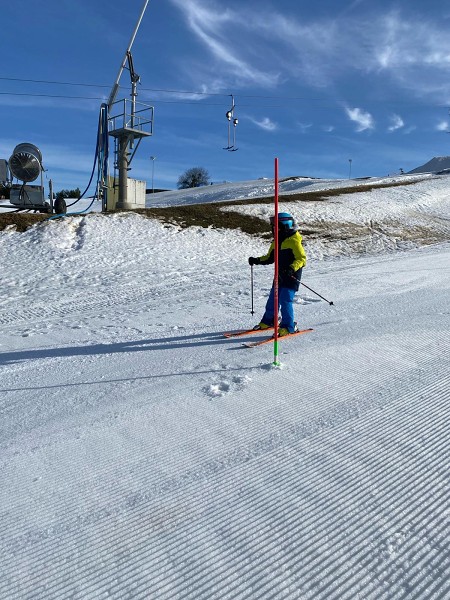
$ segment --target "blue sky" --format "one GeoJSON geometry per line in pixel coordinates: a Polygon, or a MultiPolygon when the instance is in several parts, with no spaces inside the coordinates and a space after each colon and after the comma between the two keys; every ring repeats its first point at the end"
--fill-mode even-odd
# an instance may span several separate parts
{"type": "MultiPolygon", "coordinates": [[[[179,175],[192,166],[206,167],[213,182],[236,181],[273,176],[273,158],[280,157],[280,176],[346,177],[351,176],[377,176],[415,168],[435,156],[450,155],[450,53],[450,7],[440,0],[376,0],[227,0],[150,0],[132,50],[135,69],[141,78],[138,100],[155,106],[154,136],[143,140],[132,163],[130,176],[151,182],[152,162],[149,156],[154,156],[154,186],[175,189],[179,175]],[[237,153],[223,150],[228,141],[228,124],[225,114],[231,105],[231,93],[235,100],[237,153]]],[[[143,4],[143,0],[23,0],[2,5],[0,89],[0,158],[8,158],[16,144],[27,141],[40,146],[47,172],[56,189],[87,186],[94,156],[99,107],[108,97],[143,4]]],[[[130,97],[129,74],[123,73],[119,98],[130,97]]]]}

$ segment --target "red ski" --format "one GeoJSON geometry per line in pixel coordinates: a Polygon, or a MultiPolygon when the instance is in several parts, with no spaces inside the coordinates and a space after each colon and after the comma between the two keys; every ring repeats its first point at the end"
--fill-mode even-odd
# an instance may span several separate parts
{"type": "Polygon", "coordinates": [[[265,329],[254,329],[242,330],[234,332],[226,332],[222,335],[227,338],[230,338],[239,337],[252,334],[263,333],[267,331],[269,331],[273,329],[273,327],[269,327],[265,329]]]}
{"type": "MultiPolygon", "coordinates": [[[[273,337],[265,338],[265,339],[253,342],[243,342],[243,346],[251,348],[254,347],[269,343],[274,342],[275,338],[273,337]]],[[[279,337],[278,340],[283,340],[289,338],[307,333],[313,331],[313,328],[309,328],[307,329],[301,330],[279,337]]]]}

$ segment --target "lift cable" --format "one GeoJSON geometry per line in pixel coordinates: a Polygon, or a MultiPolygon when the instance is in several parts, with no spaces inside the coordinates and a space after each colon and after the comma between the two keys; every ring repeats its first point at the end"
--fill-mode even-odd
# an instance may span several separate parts
{"type": "MultiPolygon", "coordinates": [[[[240,98],[271,100],[287,100],[321,102],[330,102],[327,98],[322,98],[303,96],[275,95],[251,94],[239,94],[240,98]]],[[[161,88],[151,88],[141,87],[141,92],[154,92],[172,94],[179,94],[195,96],[209,96],[228,97],[231,95],[226,92],[215,92],[193,91],[177,90],[161,88]]],[[[19,78],[4,77],[0,77],[0,80],[33,83],[39,83],[53,85],[62,85],[101,88],[109,88],[110,86],[99,84],[82,83],[46,80],[23,79],[19,78]]],[[[100,100],[105,98],[97,97],[69,96],[63,95],[37,94],[30,94],[7,92],[0,92],[3,95],[23,95],[62,98],[85,99],[100,100]]],[[[380,104],[399,104],[415,106],[422,104],[418,102],[391,100],[371,100],[371,103],[380,104]]],[[[430,105],[432,106],[448,108],[448,103],[438,103],[430,105]]],[[[174,103],[185,103],[181,101],[171,101],[174,103]]],[[[124,86],[118,86],[122,89],[124,86]]]]}

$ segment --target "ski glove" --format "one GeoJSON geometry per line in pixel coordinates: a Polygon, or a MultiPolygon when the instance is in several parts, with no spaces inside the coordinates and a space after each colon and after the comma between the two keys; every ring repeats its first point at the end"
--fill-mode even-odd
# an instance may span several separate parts
{"type": "Polygon", "coordinates": [[[248,261],[251,266],[260,264],[260,259],[257,257],[249,257],[248,261]]]}
{"type": "Polygon", "coordinates": [[[291,278],[296,279],[294,269],[290,266],[287,267],[283,269],[282,268],[280,275],[285,278],[291,278]]]}

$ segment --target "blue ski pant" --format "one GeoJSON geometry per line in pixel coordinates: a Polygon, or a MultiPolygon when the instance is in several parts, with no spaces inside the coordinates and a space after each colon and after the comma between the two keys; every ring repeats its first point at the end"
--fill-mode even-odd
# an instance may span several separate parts
{"type": "MultiPolygon", "coordinates": [[[[281,312],[281,319],[280,328],[286,328],[291,332],[293,332],[295,328],[294,321],[294,316],[293,301],[297,290],[283,287],[279,287],[278,294],[279,308],[281,312]]],[[[268,324],[272,324],[275,322],[274,317],[274,290],[273,285],[266,304],[264,315],[261,321],[268,324]]]]}

